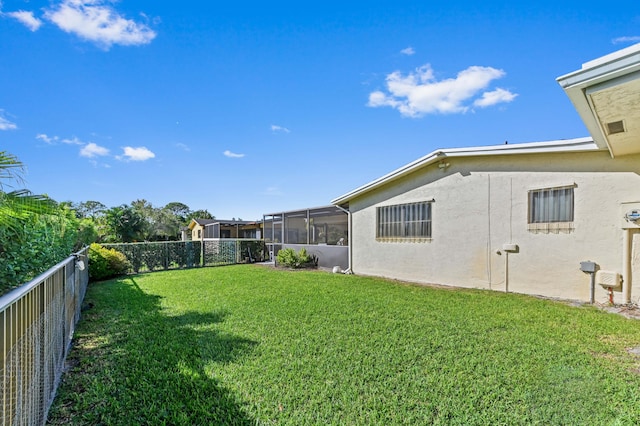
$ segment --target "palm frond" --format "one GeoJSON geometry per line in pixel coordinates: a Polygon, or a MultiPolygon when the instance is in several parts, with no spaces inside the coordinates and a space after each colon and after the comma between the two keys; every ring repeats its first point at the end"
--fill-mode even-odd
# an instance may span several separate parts
{"type": "Polygon", "coordinates": [[[5,151],[0,151],[0,189],[2,189],[2,184],[1,180],[7,179],[22,182],[22,175],[21,175],[24,171],[24,165],[18,160],[16,156],[5,151]]]}
{"type": "Polygon", "coordinates": [[[57,207],[57,203],[53,200],[46,196],[40,195],[34,195],[29,191],[24,189],[8,192],[4,192],[0,191],[0,226],[5,226],[10,229],[14,229],[19,226],[20,222],[33,214],[42,215],[55,214],[57,207]]]}

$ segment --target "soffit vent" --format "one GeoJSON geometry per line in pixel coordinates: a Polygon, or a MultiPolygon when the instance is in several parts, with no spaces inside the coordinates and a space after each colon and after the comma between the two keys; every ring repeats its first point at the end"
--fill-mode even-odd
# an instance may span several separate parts
{"type": "Polygon", "coordinates": [[[620,121],[610,122],[606,124],[608,132],[609,135],[626,132],[625,131],[624,123],[621,119],[620,121]]]}

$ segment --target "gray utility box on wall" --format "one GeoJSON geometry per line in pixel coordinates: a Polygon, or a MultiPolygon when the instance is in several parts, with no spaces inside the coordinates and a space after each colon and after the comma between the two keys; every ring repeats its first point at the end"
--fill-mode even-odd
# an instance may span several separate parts
{"type": "Polygon", "coordinates": [[[597,268],[597,264],[595,262],[589,261],[582,261],[584,262],[580,262],[580,270],[583,272],[588,273],[592,273],[596,272],[597,268]]]}

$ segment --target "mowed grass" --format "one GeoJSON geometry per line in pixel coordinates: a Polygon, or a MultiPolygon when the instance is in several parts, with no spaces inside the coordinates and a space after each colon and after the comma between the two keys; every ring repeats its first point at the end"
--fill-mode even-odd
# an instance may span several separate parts
{"type": "Polygon", "coordinates": [[[640,360],[633,349],[640,347],[640,322],[587,307],[580,307],[519,295],[485,291],[432,288],[377,279],[312,271],[284,271],[253,265],[151,273],[91,284],[84,302],[92,307],[84,311],[68,361],[69,366],[50,412],[50,424],[287,425],[393,425],[397,424],[486,425],[640,425],[640,360]]]}

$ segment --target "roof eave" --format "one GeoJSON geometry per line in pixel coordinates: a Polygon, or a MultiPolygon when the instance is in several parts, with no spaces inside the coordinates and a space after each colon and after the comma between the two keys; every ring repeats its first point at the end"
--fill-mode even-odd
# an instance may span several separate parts
{"type": "Polygon", "coordinates": [[[332,205],[343,205],[355,198],[403,177],[419,169],[423,168],[447,158],[460,157],[488,156],[566,152],[577,152],[596,151],[601,149],[593,141],[590,137],[567,140],[514,144],[462,148],[444,149],[437,150],[381,177],[357,188],[331,201],[332,205]]]}
{"type": "Polygon", "coordinates": [[[640,71],[640,43],[583,64],[581,69],[559,77],[556,79],[567,95],[596,143],[599,147],[608,149],[612,156],[615,154],[609,139],[598,118],[594,106],[589,99],[587,91],[620,79],[640,71]]]}

